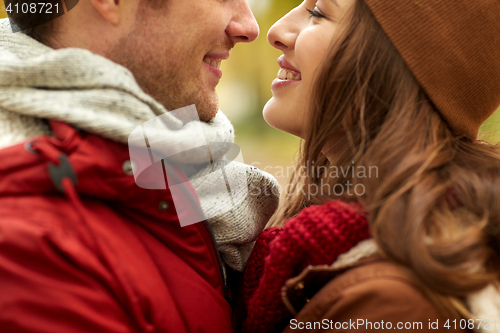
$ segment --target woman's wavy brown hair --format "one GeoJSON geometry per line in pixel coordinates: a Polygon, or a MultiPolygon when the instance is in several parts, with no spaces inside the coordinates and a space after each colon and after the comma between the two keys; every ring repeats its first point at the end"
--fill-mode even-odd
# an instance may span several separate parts
{"type": "Polygon", "coordinates": [[[345,29],[343,38],[332,47],[331,55],[323,66],[314,89],[309,119],[296,171],[307,168],[308,172],[295,172],[290,182],[293,190],[284,196],[280,207],[271,220],[270,225],[279,226],[307,206],[337,199],[359,202],[365,207],[372,234],[383,255],[411,269],[424,291],[443,312],[452,317],[470,317],[462,297],[499,280],[500,206],[500,155],[498,146],[483,142],[476,142],[454,135],[435,108],[363,1],[358,0],[351,21],[345,29]],[[337,184],[352,189],[337,196],[331,189],[337,184]],[[332,167],[357,171],[331,176],[332,167]],[[378,169],[370,177],[356,172],[370,167],[378,169]],[[325,192],[309,197],[307,190],[313,188],[325,192]],[[358,184],[358,195],[352,190],[358,184]]]}

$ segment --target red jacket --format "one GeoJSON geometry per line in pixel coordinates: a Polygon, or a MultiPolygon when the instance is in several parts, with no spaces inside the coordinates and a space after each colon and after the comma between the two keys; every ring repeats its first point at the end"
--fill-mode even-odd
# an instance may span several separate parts
{"type": "MultiPolygon", "coordinates": [[[[64,123],[51,122],[54,137],[36,137],[27,144],[20,144],[0,150],[0,332],[92,333],[137,332],[231,332],[231,308],[224,296],[224,288],[217,255],[210,232],[203,222],[180,228],[169,190],[148,190],[139,188],[126,168],[129,155],[127,147],[88,133],[80,133],[64,123]],[[76,184],[68,178],[62,180],[50,176],[61,175],[66,159],[76,175],[76,184]]],[[[187,195],[184,204],[186,210],[191,204],[187,195]]]]}

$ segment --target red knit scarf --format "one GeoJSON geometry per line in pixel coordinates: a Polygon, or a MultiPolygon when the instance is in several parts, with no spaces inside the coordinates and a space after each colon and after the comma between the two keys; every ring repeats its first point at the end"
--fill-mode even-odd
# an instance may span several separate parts
{"type": "Polygon", "coordinates": [[[281,301],[281,290],[287,280],[299,274],[309,265],[331,265],[339,255],[348,251],[361,241],[370,237],[368,223],[360,205],[338,201],[332,201],[319,206],[311,206],[302,210],[297,216],[289,220],[283,228],[274,228],[266,229],[260,234],[253,252],[247,264],[244,275],[243,297],[247,308],[247,317],[242,328],[244,332],[252,333],[279,332],[288,324],[292,315],[281,301]]]}

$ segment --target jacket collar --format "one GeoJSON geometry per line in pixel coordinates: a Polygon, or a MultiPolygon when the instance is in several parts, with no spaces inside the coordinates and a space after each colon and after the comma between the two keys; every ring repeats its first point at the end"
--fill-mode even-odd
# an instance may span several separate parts
{"type": "Polygon", "coordinates": [[[108,200],[112,202],[128,202],[133,206],[138,206],[158,195],[158,191],[153,191],[139,188],[135,183],[134,177],[125,167],[129,162],[129,152],[126,146],[103,138],[99,136],[78,131],[65,123],[50,121],[53,136],[38,136],[26,141],[0,150],[0,159],[4,162],[0,163],[0,195],[53,194],[57,194],[59,190],[51,177],[49,170],[50,165],[60,167],[59,160],[62,155],[66,158],[77,177],[76,188],[79,194],[102,200],[108,200]],[[35,144],[46,153],[41,154],[38,148],[32,148],[35,144]]]}

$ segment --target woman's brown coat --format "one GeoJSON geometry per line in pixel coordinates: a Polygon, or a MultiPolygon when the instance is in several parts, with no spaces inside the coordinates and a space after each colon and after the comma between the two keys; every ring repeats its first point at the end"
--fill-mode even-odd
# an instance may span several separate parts
{"type": "MultiPolygon", "coordinates": [[[[309,267],[298,276],[288,281],[282,292],[283,301],[295,316],[283,333],[302,332],[371,332],[385,330],[411,332],[466,332],[459,329],[455,330],[453,320],[448,321],[450,328],[445,327],[448,319],[442,316],[420,289],[409,271],[403,267],[375,255],[361,260],[351,267],[340,269],[323,266],[309,267]]],[[[457,326],[461,323],[457,319],[457,326]]]]}

